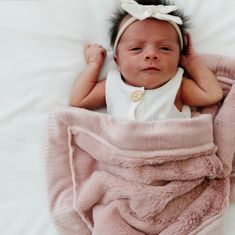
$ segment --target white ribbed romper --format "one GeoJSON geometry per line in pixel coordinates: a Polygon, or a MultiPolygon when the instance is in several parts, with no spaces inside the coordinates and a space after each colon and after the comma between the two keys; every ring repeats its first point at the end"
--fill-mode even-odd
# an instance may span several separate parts
{"type": "Polygon", "coordinates": [[[107,112],[113,116],[119,118],[126,120],[131,120],[146,121],[168,119],[175,119],[190,118],[191,114],[190,107],[185,105],[183,106],[182,111],[178,110],[175,105],[175,99],[182,80],[184,70],[182,68],[178,68],[178,70],[175,76],[162,86],[155,89],[145,90],[144,87],[135,87],[127,84],[122,80],[120,72],[117,70],[111,70],[108,74],[106,80],[106,98],[107,112]]]}

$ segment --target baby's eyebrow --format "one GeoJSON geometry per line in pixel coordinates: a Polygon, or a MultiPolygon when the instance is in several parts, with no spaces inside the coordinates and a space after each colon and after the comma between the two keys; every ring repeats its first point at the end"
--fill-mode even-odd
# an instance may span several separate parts
{"type": "Polygon", "coordinates": [[[162,39],[163,40],[159,40],[158,43],[161,44],[166,44],[170,46],[175,46],[179,45],[179,42],[178,42],[174,40],[162,39]]]}
{"type": "Polygon", "coordinates": [[[123,39],[123,41],[132,42],[144,42],[146,41],[140,38],[130,38],[132,39],[128,38],[124,38],[126,39],[123,39]]]}
{"type": "Polygon", "coordinates": [[[143,45],[144,43],[144,41],[140,40],[134,40],[136,39],[132,40],[124,39],[126,40],[120,41],[120,44],[124,44],[128,47],[138,45],[143,45]]]}
{"type": "Polygon", "coordinates": [[[132,41],[128,42],[128,44],[143,44],[144,42],[137,40],[132,41]]]}

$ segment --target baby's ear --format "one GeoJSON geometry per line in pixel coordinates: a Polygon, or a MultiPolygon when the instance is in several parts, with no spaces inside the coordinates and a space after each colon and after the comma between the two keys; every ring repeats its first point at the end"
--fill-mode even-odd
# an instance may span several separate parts
{"type": "Polygon", "coordinates": [[[188,45],[188,38],[187,34],[183,36],[184,46],[187,47],[188,45]]]}

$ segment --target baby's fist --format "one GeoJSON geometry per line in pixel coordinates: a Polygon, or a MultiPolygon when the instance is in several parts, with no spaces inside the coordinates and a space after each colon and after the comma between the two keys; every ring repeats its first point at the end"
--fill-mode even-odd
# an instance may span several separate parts
{"type": "Polygon", "coordinates": [[[106,51],[101,45],[95,44],[86,44],[84,47],[84,56],[87,64],[95,64],[101,66],[103,63],[106,56],[106,51]]]}

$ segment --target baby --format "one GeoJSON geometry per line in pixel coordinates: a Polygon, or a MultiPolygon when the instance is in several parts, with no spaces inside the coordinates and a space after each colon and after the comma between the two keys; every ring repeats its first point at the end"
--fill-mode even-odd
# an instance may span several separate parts
{"type": "Polygon", "coordinates": [[[70,100],[70,105],[94,110],[106,105],[108,113],[118,118],[129,120],[148,121],[152,120],[190,118],[191,116],[190,106],[209,106],[221,100],[223,96],[222,90],[212,71],[206,66],[198,55],[194,51],[191,38],[185,31],[187,19],[177,6],[171,5],[168,2],[159,0],[123,0],[119,9],[112,20],[113,24],[111,28],[111,43],[114,49],[114,57],[118,70],[113,70],[109,72],[106,79],[98,81],[99,74],[102,68],[106,53],[105,49],[101,46],[96,44],[92,44],[84,46],[84,54],[87,65],[85,69],[76,81],[72,90],[70,100]],[[185,77],[184,70],[186,70],[189,78],[185,77]]]}

